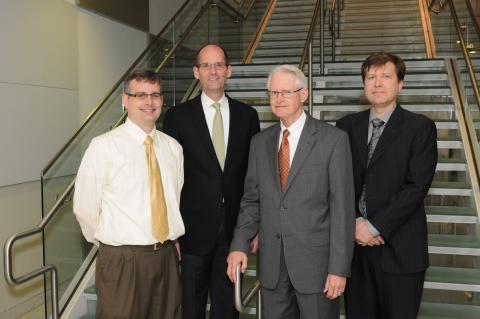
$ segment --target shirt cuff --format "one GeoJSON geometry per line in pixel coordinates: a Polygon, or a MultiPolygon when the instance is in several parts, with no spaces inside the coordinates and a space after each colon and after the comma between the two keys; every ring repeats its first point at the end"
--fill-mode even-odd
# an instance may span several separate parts
{"type": "Polygon", "coordinates": [[[380,233],[368,220],[363,218],[364,217],[357,217],[356,220],[365,220],[370,231],[373,237],[377,237],[376,236],[380,235],[380,233]]]}

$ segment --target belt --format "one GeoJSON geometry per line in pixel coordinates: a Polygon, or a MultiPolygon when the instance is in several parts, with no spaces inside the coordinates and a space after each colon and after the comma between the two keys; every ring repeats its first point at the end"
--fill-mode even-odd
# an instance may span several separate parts
{"type": "Polygon", "coordinates": [[[110,248],[117,248],[119,249],[124,248],[136,250],[152,251],[156,251],[161,249],[167,246],[168,245],[172,244],[172,240],[168,240],[163,243],[163,244],[159,242],[149,245],[127,245],[113,246],[101,243],[99,244],[110,248]]]}

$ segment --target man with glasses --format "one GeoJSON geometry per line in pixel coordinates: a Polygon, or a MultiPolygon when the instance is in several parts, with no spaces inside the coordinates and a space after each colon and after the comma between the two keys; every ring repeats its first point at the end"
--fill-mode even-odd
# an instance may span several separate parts
{"type": "Polygon", "coordinates": [[[187,233],[180,239],[181,255],[182,309],[182,319],[205,319],[207,297],[210,292],[210,318],[221,319],[239,318],[233,303],[233,286],[226,276],[226,260],[233,231],[237,218],[247,166],[250,138],[259,131],[259,120],[256,111],[252,108],[227,96],[224,91],[226,81],[232,75],[232,67],[223,48],[217,45],[206,45],[199,50],[193,72],[202,87],[202,94],[187,102],[170,109],[164,117],[164,132],[175,138],[183,146],[185,157],[185,184],[182,191],[180,208],[187,233]]]}
{"type": "Polygon", "coordinates": [[[183,183],[183,150],[176,140],[156,130],[155,124],[161,112],[163,100],[159,75],[152,71],[137,70],[125,78],[122,102],[128,113],[126,122],[113,130],[93,139],[82,160],[76,179],[73,209],[85,237],[88,241],[99,245],[96,267],[95,286],[97,297],[96,317],[104,319],[112,318],[158,318],[173,319],[180,305],[179,257],[175,245],[175,240],[185,232],[179,209],[179,198],[183,183]]]}
{"type": "Polygon", "coordinates": [[[245,185],[245,191],[241,201],[241,208],[234,234],[228,259],[228,274],[231,280],[235,281],[236,266],[240,266],[243,273],[246,269],[251,238],[259,231],[259,264],[258,272],[261,285],[263,316],[267,319],[297,319],[339,318],[339,297],[345,289],[346,279],[349,275],[354,241],[354,199],[352,166],[349,142],[346,134],[337,128],[311,117],[304,112],[303,103],[308,97],[307,81],[303,73],[295,66],[282,65],[273,69],[269,75],[267,87],[273,113],[280,119],[280,123],[269,128],[258,134],[252,139],[245,185]]]}

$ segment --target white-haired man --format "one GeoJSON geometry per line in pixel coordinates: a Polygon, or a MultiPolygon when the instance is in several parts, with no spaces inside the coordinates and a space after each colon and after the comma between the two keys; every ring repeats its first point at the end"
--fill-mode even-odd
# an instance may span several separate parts
{"type": "Polygon", "coordinates": [[[354,206],[353,176],[350,149],[347,135],[335,127],[313,118],[304,112],[303,102],[309,97],[305,75],[296,67],[282,64],[271,71],[268,80],[268,92],[273,113],[280,119],[280,123],[269,128],[253,137],[250,149],[247,175],[245,181],[245,190],[241,203],[241,208],[228,258],[228,274],[231,280],[235,281],[235,269],[239,264],[243,272],[246,268],[251,239],[259,232],[259,276],[261,284],[264,317],[268,319],[279,318],[337,318],[339,308],[338,298],[345,289],[346,278],[350,273],[350,265],[353,251],[355,218],[351,210],[354,206]]]}

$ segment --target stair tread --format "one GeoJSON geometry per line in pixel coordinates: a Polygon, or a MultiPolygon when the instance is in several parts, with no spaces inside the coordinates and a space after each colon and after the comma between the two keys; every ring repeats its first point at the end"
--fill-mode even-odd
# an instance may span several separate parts
{"type": "Polygon", "coordinates": [[[473,248],[480,249],[480,241],[477,237],[469,235],[455,235],[433,234],[428,235],[429,246],[455,247],[468,248],[473,248]]]}
{"type": "Polygon", "coordinates": [[[480,269],[465,268],[443,267],[436,267],[433,266],[428,268],[426,273],[425,282],[436,282],[441,283],[460,284],[480,286],[480,269]]]}

